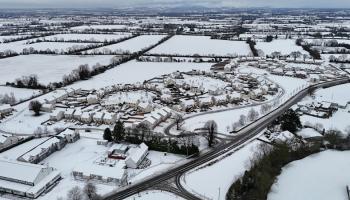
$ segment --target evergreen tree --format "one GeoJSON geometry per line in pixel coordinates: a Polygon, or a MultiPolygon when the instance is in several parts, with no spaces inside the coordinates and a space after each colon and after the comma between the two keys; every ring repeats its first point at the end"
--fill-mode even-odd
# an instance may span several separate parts
{"type": "Polygon", "coordinates": [[[107,127],[104,131],[103,139],[108,141],[111,142],[113,140],[111,130],[108,128],[107,127]]]}
{"type": "Polygon", "coordinates": [[[283,114],[283,115],[279,117],[279,120],[281,124],[281,129],[285,131],[286,130],[291,131],[289,132],[295,133],[298,129],[302,127],[299,116],[297,114],[294,110],[290,109],[283,114]]]}
{"type": "Polygon", "coordinates": [[[118,142],[124,139],[125,134],[125,130],[123,122],[122,123],[119,119],[114,127],[113,134],[112,136],[114,141],[118,142]]]}

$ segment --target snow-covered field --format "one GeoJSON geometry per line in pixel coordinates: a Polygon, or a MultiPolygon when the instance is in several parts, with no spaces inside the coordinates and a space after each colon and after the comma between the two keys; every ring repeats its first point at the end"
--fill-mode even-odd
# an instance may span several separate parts
{"type": "Polygon", "coordinates": [[[237,54],[238,55],[247,55],[251,53],[250,49],[248,45],[245,41],[237,41],[217,40],[211,39],[207,36],[194,36],[176,35],[169,40],[155,48],[150,51],[150,53],[161,54],[174,54],[191,55],[195,54],[204,55],[222,55],[220,56],[237,54]]]}
{"type": "Polygon", "coordinates": [[[16,102],[27,99],[33,96],[35,96],[42,93],[40,90],[36,90],[21,88],[17,88],[5,86],[0,86],[0,98],[4,95],[6,94],[11,95],[9,94],[13,93],[16,99],[16,102]]]}
{"type": "Polygon", "coordinates": [[[131,53],[139,51],[152,45],[156,43],[160,40],[166,36],[164,35],[142,35],[135,38],[130,39],[120,43],[102,47],[95,49],[87,51],[89,52],[102,52],[106,50],[111,50],[109,51],[120,53],[127,52],[131,52],[131,53]]]}
{"type": "Polygon", "coordinates": [[[97,89],[119,83],[123,84],[141,82],[164,74],[168,74],[174,72],[178,70],[183,71],[189,71],[193,69],[202,70],[209,70],[211,65],[210,63],[178,63],[148,62],[141,62],[131,61],[126,63],[112,69],[102,74],[96,76],[86,81],[80,81],[70,86],[75,88],[92,89],[94,88],[97,89]]]}
{"type": "Polygon", "coordinates": [[[68,51],[68,50],[73,48],[78,49],[85,47],[92,43],[74,43],[54,42],[42,42],[30,44],[26,44],[25,45],[26,41],[17,41],[19,42],[4,43],[0,44],[0,51],[9,50],[16,51],[14,52],[21,53],[26,47],[26,49],[33,48],[38,51],[43,51],[47,50],[56,51],[59,53],[68,51]]]}
{"type": "Polygon", "coordinates": [[[204,168],[200,168],[191,172],[187,173],[183,179],[182,177],[182,182],[188,190],[197,193],[201,194],[211,199],[217,199],[224,200],[227,192],[232,183],[244,173],[244,171],[248,169],[249,165],[249,160],[258,146],[261,142],[257,140],[254,140],[242,148],[235,151],[234,150],[232,154],[218,162],[204,168]]]}
{"type": "Polygon", "coordinates": [[[45,39],[50,40],[56,40],[54,39],[63,40],[89,40],[103,42],[106,40],[107,41],[115,40],[126,37],[132,35],[129,33],[119,33],[115,34],[59,34],[45,37],[45,39]]]}
{"type": "Polygon", "coordinates": [[[106,29],[123,29],[127,27],[126,25],[84,25],[80,26],[72,27],[71,30],[80,30],[93,29],[97,30],[106,29]]]}
{"type": "Polygon", "coordinates": [[[350,83],[348,84],[344,84],[328,88],[324,89],[317,90],[314,95],[315,95],[315,100],[320,102],[325,101],[341,104],[339,105],[345,105],[348,103],[350,103],[350,93],[348,92],[346,92],[350,90],[350,83]]]}
{"type": "Polygon", "coordinates": [[[79,65],[84,64],[88,64],[91,66],[97,63],[104,65],[109,64],[111,59],[114,56],[79,56],[57,55],[24,55],[3,59],[0,60],[0,67],[1,71],[0,78],[0,84],[3,84],[7,82],[13,82],[17,78],[19,78],[23,76],[27,76],[32,74],[36,74],[40,83],[47,84],[51,82],[62,81],[63,75],[68,74],[74,69],[77,69],[79,65]]]}
{"type": "Polygon", "coordinates": [[[256,49],[260,49],[261,50],[266,54],[264,55],[270,54],[275,51],[281,52],[281,54],[286,55],[287,55],[294,51],[299,51],[304,54],[308,54],[307,52],[302,49],[302,47],[298,46],[295,44],[295,40],[289,39],[285,39],[287,40],[274,40],[271,42],[257,42],[256,47],[256,49]]]}
{"type": "Polygon", "coordinates": [[[329,150],[318,154],[310,156],[301,160],[292,162],[283,168],[282,172],[277,181],[273,186],[268,196],[268,200],[296,200],[294,199],[303,200],[328,200],[332,199],[337,200],[343,200],[347,199],[346,186],[350,184],[350,175],[349,171],[350,161],[350,151],[333,151],[329,150]]]}
{"type": "Polygon", "coordinates": [[[2,41],[9,39],[14,39],[24,37],[28,35],[10,35],[8,36],[0,36],[0,42],[4,42],[2,41]]]}

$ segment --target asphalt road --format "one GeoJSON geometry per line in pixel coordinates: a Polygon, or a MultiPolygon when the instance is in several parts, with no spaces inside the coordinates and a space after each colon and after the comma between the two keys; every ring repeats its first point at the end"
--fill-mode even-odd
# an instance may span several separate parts
{"type": "Polygon", "coordinates": [[[199,156],[195,159],[191,160],[184,164],[180,166],[173,168],[166,172],[149,178],[120,189],[105,196],[104,199],[107,200],[120,200],[141,192],[150,188],[154,186],[159,185],[163,182],[167,180],[171,179],[175,177],[176,179],[178,189],[180,190],[182,194],[181,196],[186,196],[186,199],[190,199],[197,200],[201,198],[195,196],[182,187],[179,180],[182,175],[190,170],[217,158],[219,156],[226,153],[235,148],[240,146],[246,142],[253,138],[258,134],[265,128],[274,120],[293,105],[309,94],[309,91],[315,89],[322,87],[332,86],[349,82],[349,79],[341,79],[333,81],[322,83],[314,85],[302,90],[279,107],[258,120],[242,129],[233,140],[227,143],[217,146],[210,151],[199,156]]]}

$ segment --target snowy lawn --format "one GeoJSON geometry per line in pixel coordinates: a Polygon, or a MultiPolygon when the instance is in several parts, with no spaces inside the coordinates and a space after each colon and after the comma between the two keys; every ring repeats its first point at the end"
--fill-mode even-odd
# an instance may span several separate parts
{"type": "Polygon", "coordinates": [[[270,54],[275,51],[281,52],[282,55],[288,55],[292,52],[295,51],[299,51],[304,54],[308,54],[307,52],[302,49],[302,47],[298,46],[295,44],[295,40],[290,39],[282,40],[277,39],[279,40],[274,40],[271,42],[257,42],[256,47],[256,49],[258,49],[262,50],[265,54],[266,55],[270,54]]]}
{"type": "MultiPolygon", "coordinates": [[[[41,112],[40,116],[34,116],[34,112],[30,111],[27,107],[22,110],[20,110],[0,123],[0,130],[10,132],[10,133],[24,135],[29,134],[33,134],[35,130],[39,127],[44,128],[41,124],[49,119],[50,113],[41,112]]],[[[23,104],[28,106],[29,101],[23,104]]],[[[52,128],[53,131],[53,127],[49,127],[47,128],[52,128]]]]}
{"type": "Polygon", "coordinates": [[[98,75],[86,81],[80,81],[70,86],[75,88],[92,89],[94,88],[97,89],[115,84],[121,84],[141,82],[164,74],[168,74],[178,70],[183,71],[189,71],[193,69],[202,70],[209,70],[211,65],[210,63],[179,63],[147,62],[142,62],[130,61],[105,72],[105,73],[98,75]]]}
{"type": "Polygon", "coordinates": [[[212,165],[202,168],[197,169],[192,172],[187,173],[182,181],[187,189],[198,194],[201,194],[211,199],[217,199],[224,200],[227,192],[232,183],[243,174],[245,170],[249,169],[249,160],[258,146],[261,142],[257,140],[254,140],[242,148],[235,151],[230,155],[212,165]]]}
{"type": "Polygon", "coordinates": [[[207,36],[195,36],[175,35],[169,40],[153,49],[148,53],[163,54],[174,54],[191,55],[195,54],[204,55],[222,55],[220,56],[237,54],[238,55],[247,55],[251,53],[250,49],[248,45],[245,41],[239,41],[217,40],[211,39],[207,36]]]}
{"type": "Polygon", "coordinates": [[[120,43],[102,47],[88,51],[89,52],[102,52],[106,49],[110,50],[113,52],[121,53],[125,52],[129,52],[134,53],[132,52],[137,52],[152,45],[157,43],[160,40],[166,36],[167,35],[142,35],[135,38],[130,39],[120,43]]]}
{"type": "Polygon", "coordinates": [[[36,90],[21,88],[17,88],[5,86],[0,86],[0,98],[6,94],[11,95],[9,94],[13,93],[16,99],[16,102],[19,102],[17,101],[28,99],[34,96],[38,95],[42,93],[40,90],[36,90]]]}
{"type": "Polygon", "coordinates": [[[78,68],[79,65],[84,64],[88,64],[91,66],[97,63],[104,65],[109,64],[113,56],[79,56],[57,55],[23,55],[10,58],[2,59],[0,61],[0,68],[2,72],[0,75],[0,84],[3,84],[7,82],[13,82],[17,78],[19,78],[23,76],[27,76],[32,74],[36,74],[40,83],[47,84],[51,82],[62,81],[63,75],[68,74],[73,70],[78,68]]]}
{"type": "Polygon", "coordinates": [[[348,103],[350,103],[350,92],[349,94],[350,88],[350,83],[346,84],[338,85],[337,86],[331,87],[324,89],[317,90],[314,95],[315,96],[315,100],[319,102],[326,101],[334,103],[339,103],[337,104],[345,105],[348,103]]]}
{"type": "MultiPolygon", "coordinates": [[[[105,154],[108,148],[104,146],[95,144],[97,140],[84,138],[82,138],[73,144],[69,144],[63,149],[54,153],[40,163],[43,164],[47,164],[50,166],[55,168],[60,171],[63,178],[58,185],[54,187],[52,191],[51,191],[40,199],[47,200],[55,199],[58,197],[65,197],[68,191],[75,186],[84,187],[85,182],[81,181],[76,181],[71,174],[72,170],[76,167],[80,165],[92,165],[95,160],[101,156],[105,154]]],[[[102,195],[112,191],[117,186],[113,186],[101,184],[96,184],[98,190],[97,192],[102,195]]]]}
{"type": "Polygon", "coordinates": [[[336,200],[347,199],[346,186],[350,184],[350,175],[349,171],[350,161],[350,151],[344,151],[344,152],[328,150],[324,152],[313,155],[298,161],[294,161],[283,168],[282,172],[277,181],[273,186],[268,196],[268,200],[296,200],[294,199],[303,200],[328,200],[332,199],[336,200]]]}

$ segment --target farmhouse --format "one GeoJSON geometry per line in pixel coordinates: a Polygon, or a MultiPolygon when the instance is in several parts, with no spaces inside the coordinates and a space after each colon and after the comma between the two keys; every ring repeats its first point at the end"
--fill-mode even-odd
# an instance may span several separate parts
{"type": "Polygon", "coordinates": [[[59,172],[50,167],[43,165],[38,165],[27,163],[20,162],[16,161],[0,160],[0,191],[13,194],[31,198],[37,198],[41,194],[54,185],[61,177],[59,172]]]}

